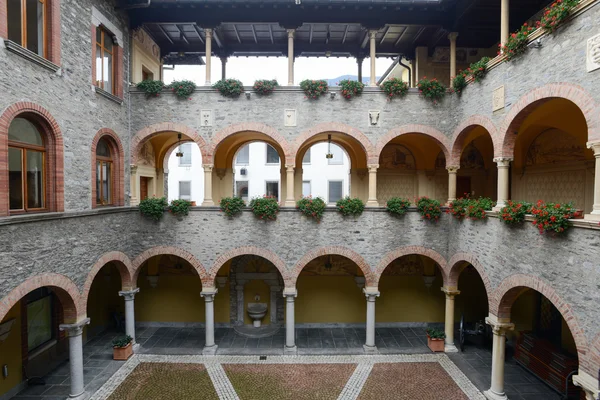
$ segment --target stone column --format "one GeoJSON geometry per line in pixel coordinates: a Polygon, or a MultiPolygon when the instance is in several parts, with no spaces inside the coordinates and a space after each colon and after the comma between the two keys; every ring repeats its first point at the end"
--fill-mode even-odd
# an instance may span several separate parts
{"type": "Polygon", "coordinates": [[[589,219],[600,220],[600,142],[590,142],[586,146],[594,151],[595,161],[594,189],[593,205],[591,214],[585,216],[589,219]]]}
{"type": "Polygon", "coordinates": [[[291,353],[295,354],[297,352],[297,348],[295,344],[295,310],[294,303],[297,296],[297,292],[295,288],[284,288],[283,295],[286,300],[286,340],[284,350],[285,353],[291,353]]]}
{"type": "Polygon", "coordinates": [[[456,75],[456,41],[459,34],[456,32],[452,32],[448,35],[448,39],[450,40],[450,77],[451,81],[456,75]]]}
{"type": "Polygon", "coordinates": [[[213,28],[205,28],[205,59],[206,73],[205,86],[211,86],[211,62],[212,48],[212,44],[213,28]]]}
{"type": "Polygon", "coordinates": [[[358,81],[361,82],[362,82],[363,76],[362,68],[364,59],[363,57],[357,57],[358,71],[358,81]]]}
{"type": "Polygon", "coordinates": [[[369,30],[368,34],[370,43],[370,69],[371,67],[370,76],[370,81],[369,86],[377,86],[376,77],[376,38],[377,30],[369,30]]]}
{"type": "Polygon", "coordinates": [[[509,0],[501,0],[501,35],[500,42],[502,46],[508,41],[509,33],[509,0]]]}
{"type": "Polygon", "coordinates": [[[209,355],[215,355],[218,347],[215,343],[214,334],[214,298],[218,291],[218,289],[213,287],[211,288],[207,288],[202,290],[200,294],[204,298],[205,302],[205,346],[203,350],[202,354],[209,355]]]}
{"type": "Polygon", "coordinates": [[[377,198],[377,170],[380,165],[369,165],[368,168],[369,173],[368,190],[368,200],[366,206],[369,207],[378,207],[379,205],[377,198]]]}
{"type": "Polygon", "coordinates": [[[365,352],[369,353],[373,353],[377,351],[375,344],[375,303],[376,297],[379,297],[380,293],[376,288],[370,287],[363,288],[363,291],[367,300],[366,329],[366,342],[363,347],[365,352]]]}
{"type": "Polygon", "coordinates": [[[294,180],[294,165],[286,165],[286,194],[285,207],[295,207],[294,180]]]}
{"type": "Polygon", "coordinates": [[[69,353],[70,375],[70,398],[83,398],[85,391],[84,387],[83,364],[83,354],[82,335],[84,326],[90,323],[90,318],[86,318],[74,324],[63,324],[59,325],[59,330],[67,332],[69,339],[69,353]]]}
{"type": "Polygon", "coordinates": [[[580,369],[577,375],[573,375],[572,379],[574,384],[579,387],[584,391],[587,400],[595,400],[599,398],[600,394],[600,387],[598,379],[593,377],[580,369]]]}
{"type": "Polygon", "coordinates": [[[446,299],[445,306],[445,332],[446,336],[445,343],[445,352],[459,352],[454,343],[454,326],[455,304],[455,296],[461,293],[454,287],[442,287],[441,289],[445,294],[446,299]]]}
{"type": "Polygon", "coordinates": [[[499,211],[505,206],[508,199],[509,189],[509,169],[512,158],[494,158],[493,160],[497,165],[498,170],[497,195],[497,202],[494,211],[499,211]]]}
{"type": "Polygon", "coordinates": [[[163,193],[164,197],[168,200],[168,169],[164,169],[163,174],[163,193]]]}
{"type": "Polygon", "coordinates": [[[456,194],[457,188],[457,172],[459,168],[458,166],[449,166],[451,167],[447,167],[449,180],[448,191],[448,204],[453,201],[457,199],[457,192],[456,194]]]}
{"type": "Polygon", "coordinates": [[[288,86],[294,86],[294,45],[295,29],[287,29],[288,39],[288,86]]]}
{"type": "Polygon", "coordinates": [[[226,64],[228,60],[228,58],[226,57],[220,57],[222,69],[222,78],[220,79],[225,80],[226,78],[226,64]]]}
{"type": "Polygon", "coordinates": [[[489,390],[484,392],[485,398],[492,400],[507,400],[508,398],[504,392],[504,370],[505,360],[506,332],[514,329],[514,323],[499,321],[497,317],[491,315],[484,320],[492,327],[493,334],[492,367],[491,386],[489,390]]]}
{"type": "Polygon", "coordinates": [[[125,301],[125,314],[126,334],[132,338],[133,344],[137,343],[136,342],[135,331],[135,319],[134,302],[135,294],[139,293],[140,288],[136,288],[128,291],[119,291],[119,296],[124,297],[125,301]]]}
{"type": "Polygon", "coordinates": [[[201,206],[215,206],[212,198],[212,172],[215,165],[209,164],[203,164],[204,174],[204,200],[201,206]]]}
{"type": "Polygon", "coordinates": [[[139,204],[139,198],[138,189],[139,191],[138,185],[137,166],[132,164],[130,167],[130,206],[134,206],[139,204]]]}

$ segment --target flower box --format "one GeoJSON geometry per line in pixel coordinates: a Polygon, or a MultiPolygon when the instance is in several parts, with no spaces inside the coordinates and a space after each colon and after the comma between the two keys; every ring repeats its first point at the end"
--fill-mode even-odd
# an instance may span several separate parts
{"type": "Polygon", "coordinates": [[[579,209],[578,209],[574,211],[573,212],[571,218],[572,219],[583,219],[584,217],[584,215],[583,210],[579,209]]]}
{"type": "Polygon", "coordinates": [[[427,343],[429,348],[434,352],[444,352],[445,348],[445,339],[441,338],[437,339],[438,338],[432,338],[428,335],[427,334],[428,343],[427,343]]]}
{"type": "Polygon", "coordinates": [[[133,355],[133,349],[131,341],[130,343],[123,347],[113,347],[113,359],[116,360],[126,361],[127,360],[133,355]]]}

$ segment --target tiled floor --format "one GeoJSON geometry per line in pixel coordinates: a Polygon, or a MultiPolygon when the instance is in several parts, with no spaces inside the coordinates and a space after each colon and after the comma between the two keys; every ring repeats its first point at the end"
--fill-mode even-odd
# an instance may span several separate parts
{"type": "MultiPolygon", "coordinates": [[[[365,328],[309,328],[296,330],[296,341],[299,354],[363,354],[362,346],[365,338],[365,328]]],[[[137,332],[137,340],[140,345],[139,354],[201,354],[204,343],[204,330],[197,328],[140,328],[137,332]]],[[[89,341],[84,347],[84,375],[87,392],[92,393],[100,387],[123,363],[112,360],[112,351],[111,342],[115,332],[108,332],[89,341]]],[[[219,347],[218,354],[248,355],[253,354],[282,354],[285,338],[285,330],[281,330],[270,338],[252,339],[238,335],[231,328],[216,328],[215,333],[215,340],[219,347]]],[[[559,400],[560,396],[514,362],[512,355],[508,352],[505,371],[506,392],[510,400],[559,400]]],[[[423,328],[378,328],[376,332],[376,344],[380,353],[384,354],[429,353],[423,328]]],[[[474,384],[480,390],[486,390],[490,387],[491,365],[491,349],[472,345],[466,347],[465,352],[461,353],[448,354],[450,358],[474,384]]],[[[46,377],[46,386],[32,386],[19,393],[16,399],[45,400],[64,399],[69,394],[69,363],[65,363],[46,377]]]]}

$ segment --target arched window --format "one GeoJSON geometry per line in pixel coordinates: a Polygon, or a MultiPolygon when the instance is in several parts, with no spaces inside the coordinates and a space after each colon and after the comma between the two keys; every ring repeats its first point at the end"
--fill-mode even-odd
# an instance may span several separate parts
{"type": "Polygon", "coordinates": [[[9,212],[18,212],[41,211],[46,208],[46,152],[45,141],[37,125],[24,118],[14,118],[9,127],[8,136],[9,153],[8,157],[9,165],[9,212]]]}
{"type": "Polygon", "coordinates": [[[96,149],[96,205],[113,205],[113,189],[114,183],[113,174],[114,172],[112,155],[110,149],[110,147],[105,138],[101,138],[98,143],[96,149]]]}

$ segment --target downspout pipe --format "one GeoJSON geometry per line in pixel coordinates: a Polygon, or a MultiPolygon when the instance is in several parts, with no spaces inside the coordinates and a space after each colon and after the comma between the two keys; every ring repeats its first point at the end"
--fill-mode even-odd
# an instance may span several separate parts
{"type": "Polygon", "coordinates": [[[401,63],[401,57],[398,57],[398,64],[402,66],[408,70],[408,86],[409,88],[412,87],[411,81],[412,75],[411,67],[409,65],[401,63]]]}

